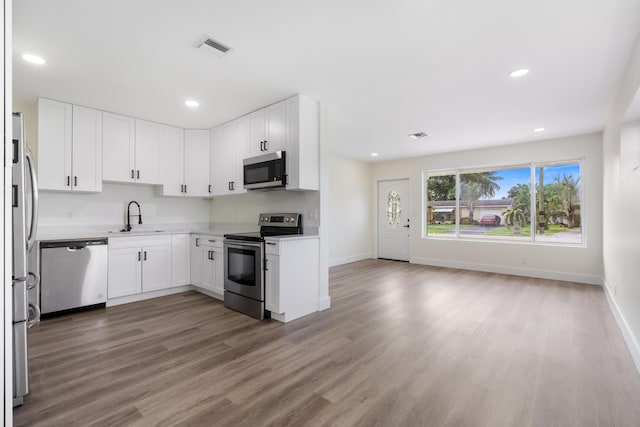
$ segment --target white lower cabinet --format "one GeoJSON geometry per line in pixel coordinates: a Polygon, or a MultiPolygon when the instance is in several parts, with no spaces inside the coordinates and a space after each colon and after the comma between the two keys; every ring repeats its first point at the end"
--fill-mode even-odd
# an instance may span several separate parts
{"type": "Polygon", "coordinates": [[[191,284],[222,296],[224,291],[223,282],[224,267],[223,238],[218,236],[194,235],[191,238],[191,245],[190,249],[191,253],[191,284]]]}
{"type": "Polygon", "coordinates": [[[111,299],[146,292],[169,288],[171,284],[171,235],[143,237],[118,237],[109,239],[108,280],[108,298],[111,299]]]}
{"type": "Polygon", "coordinates": [[[272,318],[284,322],[293,320],[318,310],[319,266],[319,241],[317,237],[300,239],[292,238],[274,239],[266,238],[265,247],[266,270],[265,279],[265,308],[271,312],[272,318]]]}
{"type": "Polygon", "coordinates": [[[190,284],[190,234],[176,234],[171,236],[171,279],[171,286],[173,287],[182,286],[190,284]]]}

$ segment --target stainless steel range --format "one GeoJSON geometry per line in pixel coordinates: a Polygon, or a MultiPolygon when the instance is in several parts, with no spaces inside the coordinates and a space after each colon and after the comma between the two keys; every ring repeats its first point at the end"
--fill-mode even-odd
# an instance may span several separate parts
{"type": "Polygon", "coordinates": [[[225,260],[224,275],[224,302],[225,306],[262,320],[270,314],[265,308],[265,237],[271,237],[289,235],[302,234],[302,215],[298,213],[278,213],[276,214],[259,214],[259,220],[260,232],[225,234],[224,247],[225,260]]]}

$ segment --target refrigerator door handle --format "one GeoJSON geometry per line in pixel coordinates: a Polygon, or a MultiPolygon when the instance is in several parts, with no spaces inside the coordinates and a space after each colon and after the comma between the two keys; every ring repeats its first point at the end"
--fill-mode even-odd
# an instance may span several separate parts
{"type": "Polygon", "coordinates": [[[28,148],[25,152],[26,161],[31,179],[31,192],[32,198],[31,221],[30,228],[27,240],[27,251],[31,250],[36,240],[37,223],[39,203],[37,180],[32,156],[28,148]]]}
{"type": "Polygon", "coordinates": [[[40,308],[36,305],[29,303],[28,306],[28,313],[27,328],[30,328],[36,324],[40,322],[40,318],[41,314],[40,308]]]}

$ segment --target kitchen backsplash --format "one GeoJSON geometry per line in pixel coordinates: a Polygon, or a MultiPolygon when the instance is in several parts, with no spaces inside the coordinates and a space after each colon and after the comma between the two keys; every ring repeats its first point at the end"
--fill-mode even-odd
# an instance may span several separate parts
{"type": "Polygon", "coordinates": [[[144,224],[192,224],[209,222],[209,200],[205,199],[177,197],[163,197],[157,196],[155,187],[150,185],[120,184],[108,183],[104,182],[102,193],[82,194],[84,193],[40,192],[39,226],[47,227],[51,226],[124,224],[126,220],[126,208],[129,201],[136,200],[141,206],[144,224]]]}

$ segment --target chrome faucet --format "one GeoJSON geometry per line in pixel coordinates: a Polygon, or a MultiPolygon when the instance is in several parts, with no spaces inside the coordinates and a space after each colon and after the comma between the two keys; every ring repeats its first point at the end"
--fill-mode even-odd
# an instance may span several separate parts
{"type": "Polygon", "coordinates": [[[140,206],[137,201],[130,201],[127,207],[127,222],[126,227],[121,231],[130,232],[132,228],[130,222],[131,215],[130,210],[131,205],[134,204],[138,207],[138,224],[143,224],[142,219],[141,210],[140,206]]]}

